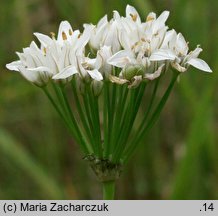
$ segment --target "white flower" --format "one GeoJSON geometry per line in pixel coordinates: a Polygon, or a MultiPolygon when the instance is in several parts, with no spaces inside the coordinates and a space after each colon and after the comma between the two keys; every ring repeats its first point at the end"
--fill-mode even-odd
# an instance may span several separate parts
{"type": "MultiPolygon", "coordinates": [[[[114,53],[120,50],[121,49],[121,45],[119,40],[120,28],[120,16],[118,12],[116,11],[114,11],[113,20],[112,18],[109,22],[107,16],[104,16],[98,23],[94,28],[91,34],[89,44],[92,49],[96,51],[100,49],[103,46],[107,46],[111,47],[112,52],[114,53]]],[[[85,29],[91,26],[94,26],[91,24],[85,24],[84,27],[85,29]]]]}
{"type": "Polygon", "coordinates": [[[103,38],[109,24],[108,22],[107,15],[105,15],[98,23],[96,26],[94,26],[91,24],[84,24],[84,27],[85,29],[90,27],[90,26],[94,27],[92,32],[91,33],[89,43],[90,47],[94,50],[99,50],[101,45],[102,45],[103,41],[103,38]]]}
{"type": "MultiPolygon", "coordinates": [[[[39,86],[43,86],[47,84],[51,79],[55,80],[59,79],[65,82],[70,80],[74,74],[82,74],[80,66],[78,64],[78,56],[83,56],[85,47],[89,40],[90,34],[92,27],[86,28],[82,34],[77,30],[73,32],[73,31],[69,23],[63,20],[60,25],[57,39],[54,38],[54,36],[51,38],[46,35],[39,33],[33,34],[37,37],[41,44],[40,49],[33,41],[28,48],[23,49],[23,53],[17,53],[20,60],[11,63],[6,65],[9,70],[13,70],[18,71],[29,81],[39,86]]],[[[92,70],[88,70],[85,72],[89,74],[92,78],[97,80],[101,80],[100,75],[96,76],[97,71],[94,67],[92,70]]]]}
{"type": "Polygon", "coordinates": [[[141,20],[137,12],[134,8],[131,7],[131,11],[130,13],[130,8],[127,7],[126,12],[126,18],[121,18],[121,23],[122,29],[120,35],[120,40],[122,47],[127,50],[134,49],[137,53],[140,49],[144,49],[145,55],[149,56],[152,52],[160,47],[164,39],[165,34],[168,27],[164,25],[169,15],[169,11],[164,11],[156,20],[156,14],[154,13],[150,13],[147,18],[147,22],[141,24],[141,20]]]}
{"type": "Polygon", "coordinates": [[[150,62],[148,57],[141,56],[139,53],[137,57],[135,53],[130,51],[122,50],[117,53],[111,57],[108,61],[108,63],[117,67],[122,68],[120,75],[119,73],[119,78],[113,77],[115,76],[110,76],[111,81],[116,83],[121,84],[129,83],[129,87],[137,87],[140,83],[141,81],[146,80],[152,80],[157,78],[160,76],[165,64],[161,63],[158,63],[150,62]]]}
{"type": "Polygon", "coordinates": [[[67,78],[71,78],[74,74],[78,74],[79,75],[81,79],[85,79],[89,77],[98,81],[102,80],[103,78],[101,74],[96,67],[97,65],[93,64],[94,59],[91,59],[87,57],[85,57],[85,47],[87,44],[89,40],[91,32],[93,28],[94,27],[90,26],[86,28],[85,28],[84,32],[78,37],[76,43],[71,37],[70,41],[63,42],[65,43],[69,42],[68,46],[70,47],[69,58],[74,60],[70,63],[73,63],[52,77],[55,80],[63,80],[67,78]]]}
{"type": "Polygon", "coordinates": [[[152,55],[150,59],[152,61],[170,60],[172,67],[179,71],[180,72],[184,72],[188,69],[189,65],[191,65],[196,68],[206,72],[212,72],[212,71],[206,62],[201,59],[197,58],[202,50],[201,48],[197,47],[195,50],[188,53],[189,47],[188,49],[188,44],[181,33],[178,34],[174,31],[176,30],[172,30],[168,32],[167,33],[161,47],[161,49],[155,51],[152,55]]]}
{"type": "Polygon", "coordinates": [[[112,65],[108,64],[107,61],[112,55],[112,52],[111,47],[106,46],[102,46],[104,47],[101,47],[99,51],[97,52],[96,63],[97,64],[96,67],[100,69],[99,70],[103,76],[107,79],[110,74],[111,74],[113,69],[112,65]]]}
{"type": "Polygon", "coordinates": [[[165,64],[161,61],[151,62],[150,59],[152,53],[159,49],[164,40],[165,35],[168,27],[165,26],[165,22],[168,17],[169,12],[165,11],[156,19],[156,14],[153,13],[149,15],[147,23],[141,23],[141,20],[137,12],[133,7],[127,6],[126,18],[122,18],[121,21],[122,31],[120,39],[123,48],[125,49],[116,53],[110,58],[108,59],[108,63],[112,65],[123,69],[122,70],[118,79],[111,76],[111,80],[120,84],[127,83],[119,79],[123,79],[130,83],[130,87],[133,87],[137,85],[143,80],[152,80],[159,77],[163,69],[165,64]]]}
{"type": "Polygon", "coordinates": [[[30,47],[26,48],[23,49],[23,53],[17,53],[20,59],[19,61],[15,61],[11,63],[6,65],[6,67],[10,70],[18,71],[29,81],[39,86],[43,86],[44,85],[49,81],[53,74],[52,69],[53,66],[49,59],[46,55],[44,50],[43,49],[39,49],[35,43],[35,42],[30,43],[30,47]]]}
{"type": "Polygon", "coordinates": [[[149,13],[145,22],[142,21],[137,10],[133,7],[127,4],[125,17],[120,16],[118,12],[114,11],[112,20],[108,20],[106,15],[95,26],[91,24],[84,24],[84,30],[82,33],[78,30],[73,31],[71,25],[66,21],[61,22],[59,28],[57,36],[53,33],[51,37],[40,33],[34,33],[40,43],[40,47],[37,46],[35,42],[32,42],[29,47],[23,49],[23,53],[17,53],[19,60],[6,65],[9,70],[14,70],[19,72],[29,81],[39,86],[44,86],[50,81],[57,82],[57,80],[65,83],[70,81],[74,75],[78,82],[91,84],[95,90],[95,94],[99,93],[103,85],[103,81],[108,79],[113,82],[120,84],[128,83],[129,88],[138,86],[142,81],[149,80],[153,80],[159,77],[163,71],[171,67],[181,72],[186,71],[190,65],[196,68],[208,72],[212,72],[207,63],[198,57],[202,50],[199,46],[194,50],[189,52],[188,44],[181,33],[177,34],[175,30],[169,30],[165,23],[169,16],[169,11],[164,11],[157,17],[155,13],[149,13]]]}

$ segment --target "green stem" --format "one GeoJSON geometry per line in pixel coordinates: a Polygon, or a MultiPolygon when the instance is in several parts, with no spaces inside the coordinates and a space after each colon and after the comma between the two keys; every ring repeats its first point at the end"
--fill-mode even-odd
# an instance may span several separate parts
{"type": "Polygon", "coordinates": [[[123,133],[119,133],[122,135],[119,138],[119,139],[116,144],[116,148],[117,147],[114,152],[114,154],[112,160],[114,163],[118,163],[121,158],[121,156],[126,147],[129,136],[131,132],[131,130],[133,126],[138,112],[145,89],[146,85],[144,82],[139,88],[140,89],[135,89],[131,91],[136,91],[132,93],[133,98],[130,99],[130,106],[127,110],[127,115],[125,118],[126,120],[123,129],[125,126],[125,130],[123,133]],[[131,114],[128,114],[128,113],[131,109],[131,114]]]}
{"type": "Polygon", "coordinates": [[[89,125],[87,121],[86,115],[84,113],[83,108],[85,108],[81,106],[81,104],[78,94],[79,96],[79,94],[76,89],[75,84],[76,83],[72,81],[71,85],[72,89],[72,91],[74,98],[77,109],[77,111],[79,114],[80,119],[86,134],[88,138],[91,145],[92,145],[93,136],[92,135],[89,125]]]}
{"type": "Polygon", "coordinates": [[[43,88],[43,90],[46,95],[51,103],[54,107],[57,112],[60,116],[66,125],[70,132],[74,137],[77,143],[78,141],[79,143],[79,139],[76,132],[75,133],[75,129],[73,128],[71,123],[68,118],[64,115],[62,111],[57,104],[49,92],[46,88],[43,88]]]}
{"type": "Polygon", "coordinates": [[[112,83],[108,83],[105,90],[105,95],[104,99],[106,103],[105,104],[106,108],[105,108],[107,112],[107,134],[104,147],[104,157],[107,158],[109,157],[110,153],[110,144],[111,136],[108,134],[111,132],[112,128],[112,112],[113,114],[110,104],[111,102],[110,91],[113,84],[112,83]]]}
{"type": "MultiPolygon", "coordinates": [[[[150,98],[150,101],[145,114],[142,121],[141,122],[139,126],[135,131],[137,132],[137,134],[136,136],[133,136],[129,142],[130,144],[135,142],[134,141],[137,139],[137,135],[138,135],[141,133],[144,127],[149,116],[153,106],[155,100],[158,87],[160,78],[158,78],[155,83],[154,88],[152,94],[150,98]]],[[[125,151],[124,150],[123,155],[125,155],[125,151]]],[[[127,147],[128,149],[128,146],[127,147]]]]}
{"type": "Polygon", "coordinates": [[[85,152],[88,154],[92,153],[93,152],[92,147],[87,141],[86,138],[80,129],[80,126],[79,128],[78,123],[73,113],[70,105],[65,91],[63,87],[60,90],[61,96],[63,99],[64,104],[70,118],[77,134],[80,139],[80,143],[79,143],[84,151],[85,152]]]}
{"type": "Polygon", "coordinates": [[[103,112],[103,120],[104,136],[103,140],[104,138],[103,149],[103,153],[104,159],[107,154],[108,150],[108,108],[107,104],[108,100],[107,98],[108,94],[107,91],[108,93],[108,85],[107,81],[104,85],[103,93],[104,97],[103,112]]]}
{"type": "Polygon", "coordinates": [[[165,93],[157,106],[147,124],[135,140],[129,147],[126,151],[124,155],[125,155],[124,162],[125,163],[127,162],[129,158],[138,146],[140,144],[141,140],[143,140],[148,131],[152,128],[155,123],[160,115],[161,112],[171,92],[175,82],[177,79],[179,74],[177,73],[173,73],[173,76],[171,81],[165,93]]]}
{"type": "Polygon", "coordinates": [[[87,87],[87,91],[86,93],[88,97],[88,102],[89,108],[91,112],[91,120],[93,124],[94,128],[93,126],[95,136],[93,137],[95,138],[94,144],[96,147],[96,151],[97,149],[96,155],[100,158],[102,158],[102,151],[101,134],[100,119],[99,114],[99,110],[98,97],[94,95],[92,91],[88,85],[87,87]]]}
{"type": "Polygon", "coordinates": [[[103,182],[103,199],[106,200],[114,200],[115,192],[115,181],[105,181],[107,182],[103,182]]]}
{"type": "Polygon", "coordinates": [[[54,107],[57,112],[64,121],[67,125],[66,121],[67,122],[65,117],[61,111],[58,106],[55,102],[54,100],[47,89],[46,88],[42,88],[42,89],[47,97],[48,97],[49,100],[54,107]]]}
{"type": "Polygon", "coordinates": [[[138,133],[143,129],[143,125],[144,126],[149,115],[151,110],[152,110],[152,107],[154,103],[154,99],[155,100],[158,87],[159,83],[159,77],[156,81],[156,83],[155,83],[151,98],[149,105],[142,121],[137,131],[138,133]]]}
{"type": "Polygon", "coordinates": [[[127,100],[127,97],[129,89],[128,90],[127,86],[126,86],[122,85],[124,86],[119,86],[119,89],[117,90],[120,90],[118,96],[118,102],[115,110],[114,123],[113,128],[112,126],[111,136],[111,140],[110,147],[111,145],[110,152],[113,153],[116,146],[117,137],[119,137],[119,134],[122,128],[122,126],[120,130],[120,124],[122,119],[122,115],[125,109],[125,105],[127,100]]]}

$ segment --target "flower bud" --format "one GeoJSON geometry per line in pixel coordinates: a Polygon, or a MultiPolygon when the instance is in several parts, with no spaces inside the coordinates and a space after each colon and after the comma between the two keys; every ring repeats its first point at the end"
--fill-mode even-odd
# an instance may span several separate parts
{"type": "Polygon", "coordinates": [[[133,77],[143,75],[143,71],[144,71],[142,66],[140,65],[129,65],[131,66],[127,66],[122,73],[123,78],[128,80],[131,81],[133,77]]]}
{"type": "Polygon", "coordinates": [[[91,87],[94,95],[97,97],[100,95],[103,88],[103,83],[104,82],[100,81],[93,80],[91,84],[91,87]]]}

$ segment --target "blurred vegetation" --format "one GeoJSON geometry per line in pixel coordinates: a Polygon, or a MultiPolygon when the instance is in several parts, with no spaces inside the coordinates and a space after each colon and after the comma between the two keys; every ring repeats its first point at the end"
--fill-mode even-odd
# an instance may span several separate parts
{"type": "Polygon", "coordinates": [[[101,199],[101,188],[91,170],[82,159],[82,155],[52,107],[40,90],[27,82],[17,73],[8,72],[5,68],[5,64],[17,58],[14,51],[18,51],[29,44],[33,37],[32,33],[38,31],[46,34],[57,31],[60,20],[68,20],[74,28],[82,28],[82,24],[86,22],[96,23],[98,19],[106,13],[111,15],[115,9],[124,15],[126,4],[131,4],[137,8],[144,19],[149,11],[159,12],[170,9],[171,15],[167,23],[170,27],[182,32],[193,48],[200,43],[204,51],[201,57],[209,63],[214,72],[211,76],[192,69],[182,77],[176,86],[158,122],[129,163],[118,183],[117,198],[124,199],[218,199],[218,108],[218,77],[217,73],[218,63],[218,0],[138,0],[132,1],[100,0],[1,0],[0,15],[0,84],[1,88],[0,95],[0,199],[101,199]]]}

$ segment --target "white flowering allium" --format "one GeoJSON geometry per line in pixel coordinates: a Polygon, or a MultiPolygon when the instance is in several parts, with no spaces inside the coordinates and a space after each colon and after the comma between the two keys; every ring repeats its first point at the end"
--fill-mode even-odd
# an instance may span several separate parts
{"type": "Polygon", "coordinates": [[[49,36],[38,33],[34,34],[40,42],[40,47],[37,46],[35,42],[31,42],[29,47],[23,49],[23,53],[17,53],[20,59],[19,61],[16,61],[6,65],[8,69],[18,71],[28,80],[33,83],[39,86],[43,86],[51,80],[56,80],[58,79],[66,81],[64,82],[70,81],[73,75],[76,74],[82,78],[86,78],[90,76],[93,79],[99,81],[103,79],[102,74],[98,70],[104,63],[103,61],[99,61],[99,64],[95,64],[96,59],[91,59],[85,56],[85,47],[89,40],[92,29],[91,27],[85,29],[81,34],[79,30],[73,31],[70,25],[67,21],[63,21],[60,25],[57,40],[54,35],[50,38],[49,36]]]}
{"type": "Polygon", "coordinates": [[[206,72],[212,72],[207,63],[198,57],[202,50],[198,45],[193,51],[189,51],[188,44],[181,33],[169,29],[166,23],[170,13],[166,10],[158,16],[154,13],[149,13],[145,21],[142,20],[134,7],[127,5],[125,17],[114,11],[111,21],[105,15],[96,25],[90,24],[83,24],[84,31],[73,30],[70,24],[66,21],[61,22],[57,36],[53,33],[49,36],[39,33],[34,34],[39,42],[39,46],[33,41],[30,46],[17,53],[19,60],[6,65],[9,70],[17,71],[29,81],[42,89],[64,122],[85,155],[84,159],[88,161],[98,177],[104,184],[104,199],[113,199],[114,182],[120,175],[123,166],[128,160],[142,140],[146,141],[145,136],[157,120],[168,98],[179,75],[188,70],[190,66],[206,72]],[[169,77],[169,83],[166,88],[158,89],[159,81],[164,74],[169,77]],[[145,103],[141,103],[146,95],[145,103]],[[140,117],[138,115],[141,108],[140,117]]]}
{"type": "Polygon", "coordinates": [[[169,11],[165,11],[157,18],[155,13],[150,13],[147,17],[146,21],[142,22],[140,16],[133,6],[126,6],[126,17],[120,16],[118,12],[114,10],[114,16],[109,22],[107,16],[103,17],[96,26],[89,24],[84,24],[84,30],[81,34],[79,30],[74,31],[67,21],[61,22],[56,39],[54,33],[52,37],[39,33],[34,34],[41,44],[39,48],[35,42],[31,42],[30,46],[23,49],[22,53],[17,53],[20,60],[6,65],[8,69],[18,71],[29,81],[39,86],[44,86],[50,81],[62,80],[64,82],[70,81],[73,75],[78,76],[82,79],[92,79],[97,81],[101,81],[108,78],[113,82],[120,84],[128,83],[130,87],[138,86],[143,80],[153,80],[159,77],[163,71],[167,71],[170,67],[181,72],[186,71],[190,65],[206,72],[212,72],[207,63],[198,57],[202,49],[198,47],[193,51],[189,52],[188,45],[181,33],[177,34],[175,30],[169,30],[165,23],[169,15],[169,11]],[[118,74],[113,73],[115,67],[120,69],[118,74]],[[89,52],[94,51],[95,55],[91,59],[89,52]]]}

